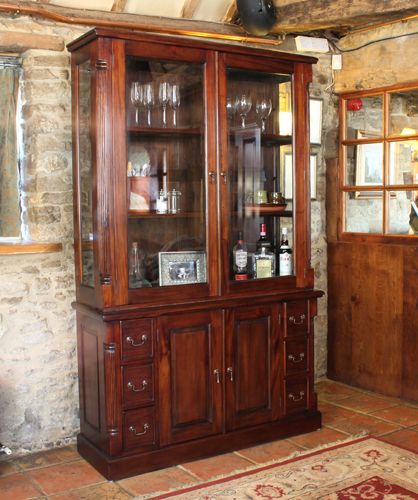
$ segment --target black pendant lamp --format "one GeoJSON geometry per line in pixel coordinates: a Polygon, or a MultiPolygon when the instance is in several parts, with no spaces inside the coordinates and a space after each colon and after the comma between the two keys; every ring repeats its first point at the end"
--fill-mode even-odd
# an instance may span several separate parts
{"type": "Polygon", "coordinates": [[[238,13],[242,24],[246,31],[251,34],[261,36],[268,34],[276,21],[276,14],[274,5],[272,0],[236,0],[238,13]]]}

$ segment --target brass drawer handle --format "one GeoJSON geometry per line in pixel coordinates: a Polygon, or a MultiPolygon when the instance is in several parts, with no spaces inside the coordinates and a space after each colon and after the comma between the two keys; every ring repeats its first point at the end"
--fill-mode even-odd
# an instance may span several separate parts
{"type": "Polygon", "coordinates": [[[136,427],[131,425],[129,428],[129,432],[133,433],[135,436],[139,436],[144,435],[147,433],[150,428],[150,425],[147,423],[146,422],[143,426],[143,432],[138,432],[136,431],[136,427]]]}
{"type": "Polygon", "coordinates": [[[142,380],[142,385],[140,388],[136,388],[134,384],[130,381],[127,385],[128,389],[129,389],[134,392],[141,392],[145,391],[148,385],[148,383],[146,379],[142,380]]]}
{"type": "Polygon", "coordinates": [[[299,318],[298,319],[293,316],[293,315],[289,317],[289,323],[296,325],[300,325],[303,324],[306,317],[305,314],[300,314],[299,318]]]}
{"type": "Polygon", "coordinates": [[[288,397],[291,400],[295,402],[300,401],[304,398],[305,394],[305,392],[304,391],[300,391],[298,396],[296,396],[292,393],[289,394],[288,397]]]}
{"type": "Polygon", "coordinates": [[[233,372],[233,368],[232,367],[228,367],[227,370],[227,374],[229,374],[229,376],[230,382],[234,382],[233,372]]]}
{"type": "Polygon", "coordinates": [[[134,339],[130,336],[129,335],[126,339],[126,343],[127,342],[132,345],[132,346],[137,347],[144,345],[148,340],[148,336],[145,334],[144,333],[141,337],[141,342],[137,343],[135,343],[134,339]]]}
{"type": "Polygon", "coordinates": [[[220,376],[220,370],[218,369],[214,369],[213,372],[214,376],[215,374],[216,379],[216,383],[219,384],[221,383],[220,376]]]}
{"type": "Polygon", "coordinates": [[[298,354],[299,358],[300,359],[296,359],[296,358],[293,354],[289,354],[288,356],[288,360],[294,363],[299,363],[303,361],[305,357],[305,353],[303,352],[302,352],[298,354]]]}

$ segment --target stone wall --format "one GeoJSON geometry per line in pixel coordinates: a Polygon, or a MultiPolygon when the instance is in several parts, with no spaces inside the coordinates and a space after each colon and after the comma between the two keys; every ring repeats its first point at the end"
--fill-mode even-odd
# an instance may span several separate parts
{"type": "MultiPolygon", "coordinates": [[[[23,100],[24,130],[24,177],[23,194],[26,207],[24,218],[27,228],[27,237],[40,242],[63,242],[63,251],[58,253],[2,256],[0,260],[0,273],[2,280],[0,291],[0,361],[1,365],[0,396],[0,442],[8,445],[17,454],[74,441],[79,426],[75,319],[71,304],[75,297],[72,241],[71,130],[69,56],[65,50],[30,49],[22,54],[24,73],[23,100]]],[[[312,202],[312,259],[317,287],[326,291],[325,188],[325,156],[335,155],[336,125],[337,118],[334,99],[327,89],[331,82],[330,56],[321,56],[319,63],[314,69],[313,96],[322,98],[324,104],[323,125],[323,147],[314,147],[313,152],[318,154],[318,172],[317,199],[312,202]]],[[[0,15],[0,30],[5,31],[48,35],[59,47],[83,34],[88,28],[70,27],[22,16],[0,15]]],[[[319,315],[316,321],[316,361],[317,377],[326,373],[326,331],[327,325],[326,298],[322,298],[319,307],[319,315]]]]}

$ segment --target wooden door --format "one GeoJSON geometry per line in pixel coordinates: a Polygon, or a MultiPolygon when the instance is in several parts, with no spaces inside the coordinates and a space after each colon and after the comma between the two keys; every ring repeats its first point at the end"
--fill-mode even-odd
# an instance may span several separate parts
{"type": "Polygon", "coordinates": [[[158,321],[159,357],[160,445],[171,444],[211,435],[221,432],[222,428],[222,342],[221,316],[219,311],[187,313],[161,317],[158,321]]]}
{"type": "Polygon", "coordinates": [[[280,409],[280,371],[278,351],[279,345],[278,305],[262,307],[246,307],[228,310],[226,317],[226,355],[225,376],[227,428],[231,430],[272,421],[279,417],[280,409]]]}

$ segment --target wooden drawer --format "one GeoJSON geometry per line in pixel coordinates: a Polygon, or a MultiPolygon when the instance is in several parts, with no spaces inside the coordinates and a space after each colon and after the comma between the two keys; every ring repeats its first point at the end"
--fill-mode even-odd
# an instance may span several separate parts
{"type": "Polygon", "coordinates": [[[307,334],[309,331],[308,301],[292,301],[285,303],[285,313],[286,331],[286,335],[303,334],[307,334]]]}
{"type": "Polygon", "coordinates": [[[309,385],[307,377],[299,377],[297,378],[290,378],[286,379],[285,384],[285,393],[284,397],[285,405],[285,414],[290,414],[300,412],[306,410],[308,407],[308,391],[309,385]]]}
{"type": "Polygon", "coordinates": [[[121,328],[122,333],[121,337],[122,362],[133,360],[147,359],[152,359],[154,354],[153,323],[152,319],[140,319],[136,320],[122,321],[121,328]]]}
{"type": "Polygon", "coordinates": [[[307,370],[308,366],[308,339],[305,335],[304,337],[299,337],[287,339],[285,342],[285,357],[286,375],[291,374],[299,372],[303,372],[307,370]]]}
{"type": "Polygon", "coordinates": [[[154,382],[153,365],[145,365],[141,366],[126,366],[122,368],[123,378],[123,404],[124,408],[132,408],[145,403],[152,403],[154,400],[154,382]]]}
{"type": "Polygon", "coordinates": [[[156,432],[155,413],[154,406],[125,412],[124,417],[124,430],[123,434],[124,438],[124,449],[128,451],[129,450],[141,448],[152,448],[157,446],[156,432]]]}

